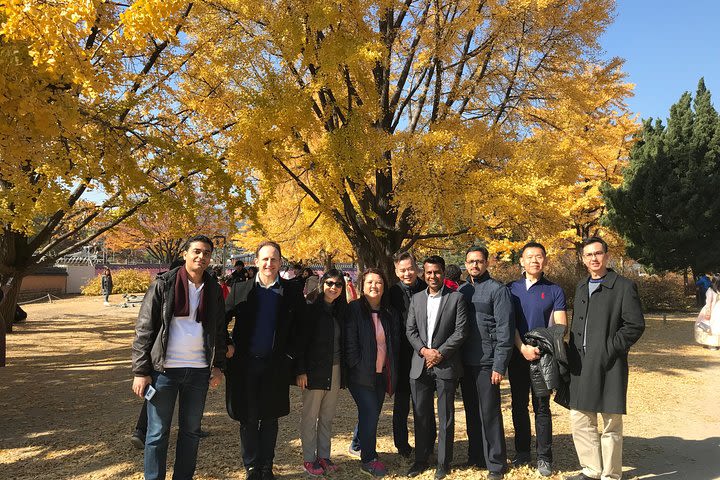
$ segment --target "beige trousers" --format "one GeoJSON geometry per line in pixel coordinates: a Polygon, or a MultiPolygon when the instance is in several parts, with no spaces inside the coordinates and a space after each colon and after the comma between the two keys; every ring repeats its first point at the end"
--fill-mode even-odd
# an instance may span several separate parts
{"type": "Polygon", "coordinates": [[[622,435],[623,423],[622,414],[599,413],[603,420],[603,427],[602,432],[598,432],[598,413],[570,409],[570,421],[574,444],[583,473],[590,478],[605,480],[619,480],[622,475],[622,449],[623,439],[622,435]]]}
{"type": "Polygon", "coordinates": [[[313,462],[317,458],[330,458],[332,430],[332,420],[335,415],[340,385],[340,365],[333,365],[331,383],[331,390],[304,389],[302,394],[303,404],[300,425],[300,432],[303,454],[303,462],[313,462]]]}

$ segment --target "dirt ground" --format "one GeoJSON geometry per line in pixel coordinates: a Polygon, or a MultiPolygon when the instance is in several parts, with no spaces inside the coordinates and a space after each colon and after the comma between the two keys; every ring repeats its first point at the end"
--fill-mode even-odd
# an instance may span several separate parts
{"type": "MultiPolygon", "coordinates": [[[[8,366],[0,371],[0,478],[12,480],[31,479],[142,479],[142,453],[130,446],[129,438],[142,402],[131,394],[130,348],[137,308],[119,308],[120,296],[112,296],[113,307],[103,307],[100,297],[66,299],[50,304],[27,305],[28,320],[8,336],[8,366]]],[[[693,343],[693,318],[677,315],[662,317],[648,316],[646,333],[631,353],[629,413],[625,418],[624,478],[706,480],[720,478],[720,351],[705,350],[693,343]]],[[[244,479],[239,449],[239,427],[225,412],[223,386],[209,393],[203,427],[212,434],[201,442],[196,478],[200,480],[244,479]]],[[[283,480],[303,478],[298,430],[300,405],[298,389],[291,388],[292,414],[280,420],[275,473],[283,480]]],[[[331,477],[339,480],[360,478],[359,461],[346,453],[357,410],[348,392],[343,390],[334,427],[332,454],[341,469],[331,477]]],[[[567,410],[553,404],[555,479],[578,468],[569,428],[567,410]]],[[[402,478],[411,464],[394,453],[391,429],[391,401],[386,401],[379,427],[378,451],[391,472],[390,478],[402,478]]],[[[467,441],[462,403],[456,402],[455,465],[466,461],[467,441]]],[[[503,382],[503,411],[509,456],[514,454],[508,381],[503,382]]],[[[448,479],[485,479],[486,471],[455,469],[448,479]]],[[[511,480],[543,478],[527,467],[510,471],[506,478],[511,480]]],[[[174,428],[169,458],[174,458],[174,428]]],[[[432,470],[418,478],[425,480],[433,478],[432,470]]]]}

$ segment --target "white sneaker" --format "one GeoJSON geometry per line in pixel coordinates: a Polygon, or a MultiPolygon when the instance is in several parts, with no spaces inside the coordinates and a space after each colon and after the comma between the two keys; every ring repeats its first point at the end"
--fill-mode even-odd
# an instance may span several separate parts
{"type": "Polygon", "coordinates": [[[104,306],[110,306],[111,304],[109,302],[105,301],[104,304],[104,306]]]}

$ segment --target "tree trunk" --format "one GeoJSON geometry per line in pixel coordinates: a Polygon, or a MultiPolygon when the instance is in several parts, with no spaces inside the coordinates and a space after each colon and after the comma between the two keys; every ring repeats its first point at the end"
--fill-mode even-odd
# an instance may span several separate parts
{"type": "Polygon", "coordinates": [[[6,337],[8,333],[12,333],[13,323],[15,315],[17,296],[22,278],[14,277],[11,281],[8,289],[3,291],[4,295],[0,304],[0,367],[6,367],[6,351],[7,353],[6,337]]]}

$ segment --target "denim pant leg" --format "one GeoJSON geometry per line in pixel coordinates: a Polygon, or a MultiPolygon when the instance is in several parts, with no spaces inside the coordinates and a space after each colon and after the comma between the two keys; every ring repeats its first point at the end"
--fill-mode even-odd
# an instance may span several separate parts
{"type": "Polygon", "coordinates": [[[168,442],[173,413],[179,387],[176,372],[169,370],[163,373],[157,372],[152,373],[153,386],[157,391],[151,400],[147,402],[147,409],[148,421],[144,455],[144,470],[145,480],[164,480],[166,473],[168,442]]]}
{"type": "Polygon", "coordinates": [[[183,378],[179,386],[179,401],[178,420],[179,426],[173,480],[192,480],[196,466],[201,424],[209,383],[210,370],[206,368],[186,368],[183,378]]]}
{"type": "Polygon", "coordinates": [[[350,392],[358,408],[358,434],[361,450],[361,460],[364,464],[377,458],[376,444],[377,436],[377,427],[380,413],[384,399],[385,392],[381,374],[377,376],[381,378],[376,384],[375,388],[371,388],[355,385],[350,385],[350,392]]]}

